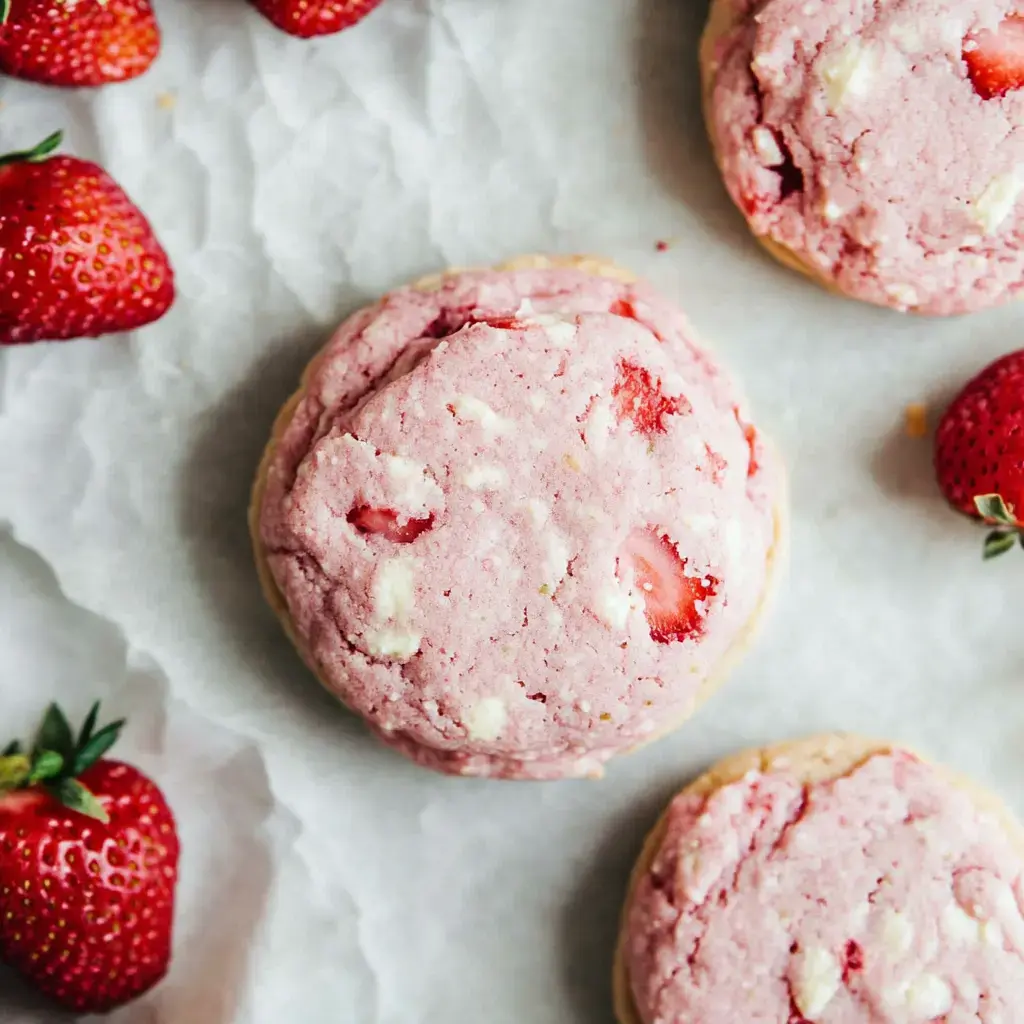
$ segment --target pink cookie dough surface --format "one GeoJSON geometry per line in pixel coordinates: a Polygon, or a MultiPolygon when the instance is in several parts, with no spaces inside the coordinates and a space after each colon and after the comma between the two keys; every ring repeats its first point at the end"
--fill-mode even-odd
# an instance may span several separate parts
{"type": "Polygon", "coordinates": [[[904,752],[876,754],[843,778],[807,785],[788,771],[753,772],[705,797],[683,793],[669,808],[663,842],[648,872],[638,881],[627,917],[624,953],[641,1024],[918,1024],[932,1020],[951,1024],[1014,1024],[1022,1019],[1024,996],[1023,860],[1000,823],[937,770],[904,752]]]}
{"type": "Polygon", "coordinates": [[[460,272],[433,289],[403,288],[343,324],[307,378],[304,394],[272,454],[258,527],[268,563],[304,653],[323,681],[385,741],[425,766],[462,775],[547,778],[596,774],[605,760],[674,726],[692,709],[700,685],[742,635],[764,594],[779,480],[771,457],[745,418],[732,383],[694,342],[685,317],[650,288],[567,269],[460,272]],[[644,558],[661,559],[669,549],[680,571],[667,592],[691,596],[687,613],[675,622],[649,621],[644,558]]]}
{"type": "Polygon", "coordinates": [[[789,248],[807,269],[852,297],[902,310],[945,315],[980,309],[1017,296],[1024,285],[1024,88],[984,100],[972,83],[964,53],[1021,5],[1002,0],[716,0],[735,9],[735,22],[711,48],[707,102],[709,125],[726,186],[756,234],[789,248]]]}

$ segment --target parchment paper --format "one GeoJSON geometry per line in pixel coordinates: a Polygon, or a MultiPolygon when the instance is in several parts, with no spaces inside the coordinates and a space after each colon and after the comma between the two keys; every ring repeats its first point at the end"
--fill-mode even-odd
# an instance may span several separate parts
{"type": "MultiPolygon", "coordinates": [[[[137,336],[0,352],[0,711],[4,734],[26,733],[52,696],[80,715],[95,695],[132,720],[121,753],[155,775],[178,811],[184,846],[176,958],[170,979],[146,999],[112,1018],[122,1024],[609,1024],[609,972],[618,908],[640,839],[671,792],[712,760],[741,746],[837,727],[907,740],[996,788],[1024,812],[1024,560],[1018,552],[983,568],[978,531],[944,509],[931,481],[929,442],[903,436],[903,407],[919,400],[936,412],[957,384],[991,358],[1024,343],[1022,312],[1014,309],[946,322],[907,318],[832,298],[770,263],[749,239],[718,183],[700,124],[695,48],[706,5],[698,0],[389,0],[357,30],[311,44],[279,35],[240,0],[157,0],[166,51],[143,80],[97,92],[62,92],[7,80],[0,84],[0,151],[28,146],[63,125],[71,152],[103,162],[149,214],[176,264],[181,297],[169,317],[137,336]],[[753,656],[686,730],[613,766],[603,783],[509,784],[438,778],[377,747],[302,669],[257,592],[244,518],[251,477],[274,415],[308,358],[342,316],[383,290],[424,272],[542,250],[600,252],[635,268],[682,302],[707,340],[745,381],[761,426],[773,432],[790,464],[794,508],[791,565],[773,618],[753,656]]],[[[0,973],[0,1021],[11,1024],[61,1021],[0,973]]]]}

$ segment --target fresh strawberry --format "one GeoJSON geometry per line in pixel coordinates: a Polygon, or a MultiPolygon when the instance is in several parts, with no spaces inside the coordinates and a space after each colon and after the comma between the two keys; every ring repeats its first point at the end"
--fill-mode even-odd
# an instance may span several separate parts
{"type": "Polygon", "coordinates": [[[1004,96],[1010,92],[1024,87],[1024,16],[1014,15],[1004,20],[996,31],[988,30],[967,37],[963,49],[963,58],[966,63],[969,77],[978,95],[985,100],[1004,96]]]}
{"type": "Polygon", "coordinates": [[[690,406],[684,397],[669,398],[664,395],[661,389],[661,380],[652,378],[648,369],[622,359],[619,365],[618,379],[612,389],[612,396],[619,420],[630,420],[638,432],[650,438],[656,433],[666,433],[665,416],[689,412],[690,406]]]}
{"type": "Polygon", "coordinates": [[[1009,550],[1019,538],[1024,545],[1024,376],[1024,350],[1003,357],[989,366],[969,382],[945,412],[938,426],[935,444],[935,470],[940,489],[951,505],[965,514],[979,518],[997,527],[988,535],[985,545],[985,557],[992,557],[1009,550]]]}
{"type": "Polygon", "coordinates": [[[141,995],[162,980],[170,963],[173,915],[179,848],[174,818],[157,786],[132,766],[102,758],[118,738],[122,720],[95,731],[99,705],[94,705],[76,741],[59,708],[49,707],[31,752],[25,754],[18,743],[11,744],[0,758],[0,958],[46,995],[77,1013],[105,1013],[141,995]]]}
{"type": "Polygon", "coordinates": [[[95,164],[67,156],[50,156],[62,140],[58,131],[33,150],[0,158],[0,333],[0,344],[18,344],[48,339],[61,340],[135,329],[156,320],[166,312],[174,298],[173,273],[163,250],[153,234],[148,222],[113,179],[95,164]]]}
{"type": "Polygon", "coordinates": [[[632,568],[634,586],[643,592],[646,617],[653,640],[662,643],[682,641],[703,631],[705,611],[697,608],[697,603],[705,601],[716,593],[719,581],[710,576],[696,577],[686,575],[686,560],[680,558],[674,545],[668,537],[651,528],[644,528],[631,531],[620,557],[632,568]]]}
{"type": "Polygon", "coordinates": [[[160,32],[149,0],[0,0],[0,72],[41,83],[69,87],[96,86],[128,80],[143,74],[155,60],[160,47],[160,32]]]}
{"type": "Polygon", "coordinates": [[[356,24],[380,4],[381,0],[252,0],[253,5],[277,27],[290,35],[306,38],[337,33],[356,24]]]}
{"type": "Polygon", "coordinates": [[[349,513],[348,520],[359,532],[382,535],[392,542],[405,544],[413,541],[433,525],[433,515],[423,519],[408,518],[403,520],[394,510],[373,508],[369,506],[358,506],[349,513]]]}

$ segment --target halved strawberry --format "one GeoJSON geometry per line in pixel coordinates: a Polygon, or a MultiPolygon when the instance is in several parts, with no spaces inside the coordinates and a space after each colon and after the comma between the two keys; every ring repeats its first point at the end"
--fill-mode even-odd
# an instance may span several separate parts
{"type": "Polygon", "coordinates": [[[653,378],[648,369],[622,359],[619,365],[619,376],[611,391],[619,421],[629,419],[640,434],[650,437],[657,433],[666,433],[664,418],[668,415],[690,412],[689,404],[684,397],[666,397],[662,392],[660,379],[653,378]]]}
{"type": "Polygon", "coordinates": [[[1004,96],[1010,92],[1024,87],[1024,16],[1014,15],[1004,20],[996,31],[988,30],[965,38],[963,49],[963,58],[966,63],[969,77],[978,95],[985,100],[1004,96]]]}
{"type": "Polygon", "coordinates": [[[405,544],[413,541],[433,525],[433,514],[424,519],[409,518],[402,521],[394,510],[374,508],[369,506],[358,506],[349,513],[347,519],[359,532],[380,535],[393,542],[405,544]]]}
{"type": "Polygon", "coordinates": [[[703,631],[705,613],[697,608],[697,603],[708,599],[716,593],[719,581],[711,576],[695,577],[686,575],[686,560],[680,558],[675,546],[668,537],[649,527],[632,530],[619,557],[632,567],[634,584],[644,595],[645,613],[652,637],[656,642],[666,643],[682,641],[703,631]]]}

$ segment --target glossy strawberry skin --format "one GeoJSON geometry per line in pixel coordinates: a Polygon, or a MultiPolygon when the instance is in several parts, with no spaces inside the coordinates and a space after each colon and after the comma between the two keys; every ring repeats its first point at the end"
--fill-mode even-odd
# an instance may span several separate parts
{"type": "Polygon", "coordinates": [[[380,4],[383,0],[252,0],[254,6],[279,29],[291,35],[306,38],[337,33],[356,24],[380,4]]]}
{"type": "Polygon", "coordinates": [[[11,0],[11,8],[6,23],[0,26],[0,72],[40,83],[67,87],[96,86],[129,80],[143,74],[154,61],[160,49],[160,33],[150,0],[11,0]]]}
{"type": "Polygon", "coordinates": [[[951,404],[939,423],[935,443],[935,469],[939,487],[949,503],[964,514],[977,517],[974,497],[989,494],[999,494],[1019,520],[1024,514],[1024,350],[1006,356],[992,364],[971,380],[951,404]]]}
{"type": "Polygon", "coordinates": [[[96,165],[70,156],[57,156],[35,163],[22,160],[0,167],[0,345],[96,336],[141,327],[161,317],[174,301],[174,281],[171,267],[147,220],[109,175],[96,165]]]}
{"type": "Polygon", "coordinates": [[[0,958],[52,999],[77,1013],[101,1013],[116,1008],[144,993],[163,978],[170,963],[175,889],[180,848],[173,816],[157,786],[131,766],[103,759],[81,775],[81,780],[102,802],[110,818],[108,825],[68,810],[43,790],[22,791],[0,798],[0,958]]]}

